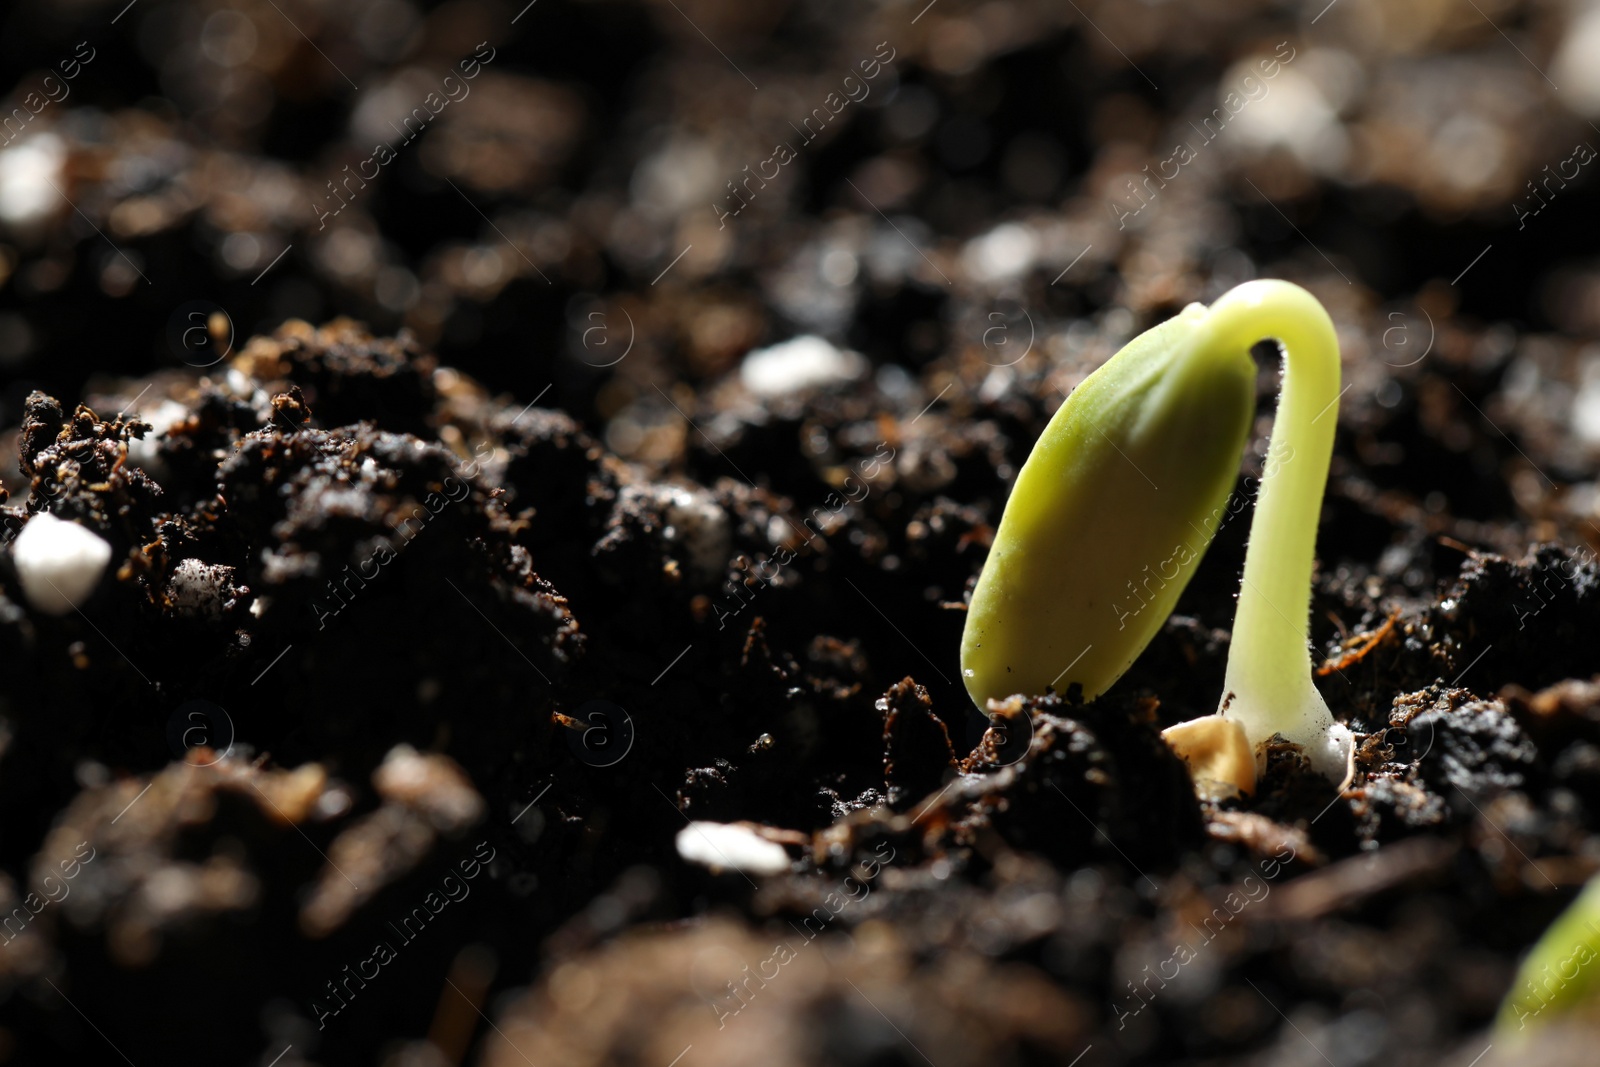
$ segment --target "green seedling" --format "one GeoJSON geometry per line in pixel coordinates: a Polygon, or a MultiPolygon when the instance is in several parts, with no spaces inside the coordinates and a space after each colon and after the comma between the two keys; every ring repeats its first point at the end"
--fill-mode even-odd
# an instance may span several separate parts
{"type": "Polygon", "coordinates": [[[1592,878],[1576,899],[1555,921],[1530,950],[1500,1008],[1494,1026],[1497,1040],[1525,1034],[1530,1028],[1574,1015],[1600,1017],[1600,876],[1592,878]]]}
{"type": "Polygon", "coordinates": [[[1196,304],[1136,338],[1081,383],[1050,421],[1019,475],[970,603],[962,645],[962,678],[980,709],[994,698],[1079,687],[1086,701],[1100,695],[1132,665],[1170,613],[1217,529],[1233,484],[1253,413],[1255,368],[1248,352],[1259,340],[1276,339],[1286,352],[1282,391],[1249,543],[1219,714],[1173,728],[1168,739],[1196,765],[1196,777],[1218,777],[1249,792],[1262,744],[1275,734],[1302,746],[1314,766],[1332,778],[1347,772],[1351,736],[1332,717],[1313,684],[1306,628],[1317,526],[1336,425],[1340,370],[1336,335],[1326,311],[1308,292],[1285,281],[1256,281],[1234,288],[1209,308],[1196,304]]]}
{"type": "Polygon", "coordinates": [[[1137,337],[1079,384],[1053,416],[1017,477],[988,558],[971,598],[962,643],[962,672],[968,691],[981,709],[988,699],[1080,687],[1084,700],[1097,698],[1128,669],[1169,615],[1218,524],[1235,477],[1253,412],[1255,371],[1249,356],[1199,344],[1207,309],[1197,304],[1137,337]]]}

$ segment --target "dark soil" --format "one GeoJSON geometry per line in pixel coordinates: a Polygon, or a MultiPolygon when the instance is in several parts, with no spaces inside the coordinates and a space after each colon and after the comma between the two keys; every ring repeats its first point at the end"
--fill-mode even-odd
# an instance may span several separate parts
{"type": "Polygon", "coordinates": [[[0,55],[21,98],[87,38],[95,57],[0,158],[25,176],[0,180],[0,476],[6,545],[41,510],[93,529],[113,547],[106,578],[77,612],[37,612],[0,550],[0,910],[0,1062],[776,1065],[1590,1063],[1592,1043],[1554,1026],[1531,1048],[1487,1031],[1522,954],[1600,865],[1600,402],[1596,187],[1587,171],[1533,204],[1525,183],[1600,138],[1544,80],[1579,16],[1552,4],[1417,13],[1351,0],[1322,13],[1256,4],[923,4],[538,3],[193,4],[147,0],[0,15],[0,55]],[[1291,278],[1318,294],[1339,324],[1346,368],[1310,624],[1321,692],[1358,737],[1357,778],[1342,794],[1278,749],[1257,797],[1203,804],[1158,730],[1214,709],[1278,375],[1267,351],[1238,500],[1175,613],[1131,671],[1101,700],[1016,696],[991,725],[969,704],[956,660],[965,607],[1016,471],[1066,392],[1139,330],[1253,276],[1291,278]],[[687,820],[748,824],[788,851],[789,870],[760,877],[686,863],[675,843],[687,820]],[[860,354],[854,374],[761,393],[746,353],[808,332],[860,354]],[[357,188],[382,116],[402,115],[476,54],[471,90],[357,188]],[[1281,71],[1175,179],[1142,184],[1249,69],[1276,53],[1281,71]],[[791,124],[862,76],[880,70],[811,144],[791,124]],[[62,195],[34,213],[5,183],[38,172],[62,195]],[[799,142],[777,178],[754,184],[777,139],[799,142]]]}

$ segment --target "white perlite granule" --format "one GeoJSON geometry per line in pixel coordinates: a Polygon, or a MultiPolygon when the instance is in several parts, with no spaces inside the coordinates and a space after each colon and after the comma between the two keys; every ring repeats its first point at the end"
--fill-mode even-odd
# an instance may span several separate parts
{"type": "Polygon", "coordinates": [[[159,460],[160,439],[170,429],[190,416],[189,409],[169,399],[163,399],[149,410],[138,412],[136,418],[152,426],[143,438],[130,439],[127,443],[129,461],[147,471],[157,465],[159,460]]]}
{"type": "Polygon", "coordinates": [[[72,611],[93,593],[110,561],[112,550],[110,544],[94,532],[76,523],[62,520],[43,512],[32,517],[14,541],[12,553],[22,590],[30,603],[36,610],[49,614],[62,615],[72,611]]]}
{"type": "Polygon", "coordinates": [[[166,594],[177,614],[188,617],[220,618],[232,601],[234,568],[223,565],[208,564],[198,559],[190,558],[181,561],[174,570],[166,585],[166,594]]]}
{"type": "Polygon", "coordinates": [[[667,527],[662,533],[666,539],[682,546],[692,568],[700,579],[718,578],[727,564],[731,550],[731,533],[728,515],[706,490],[673,486],[658,497],[667,527]]]}
{"type": "Polygon", "coordinates": [[[619,512],[640,504],[659,512],[663,523],[662,538],[675,558],[684,563],[692,579],[700,584],[719,580],[728,564],[732,548],[732,531],[729,516],[710,492],[700,487],[674,485],[636,484],[623,487],[619,512]]]}
{"type": "Polygon", "coordinates": [[[17,226],[31,226],[41,223],[59,208],[59,190],[53,186],[65,180],[60,173],[67,157],[65,142],[57,134],[45,132],[13,147],[0,151],[0,219],[17,226]]]}
{"type": "Polygon", "coordinates": [[[694,821],[678,832],[674,841],[681,859],[715,870],[728,870],[759,875],[773,875],[787,871],[791,862],[782,846],[759,835],[745,826],[704,821],[694,821]]]}
{"type": "Polygon", "coordinates": [[[803,335],[782,343],[749,352],[742,362],[739,373],[742,384],[754,394],[766,398],[782,396],[812,388],[853,381],[863,375],[867,368],[866,360],[856,352],[840,349],[822,338],[812,335],[803,335]]]}

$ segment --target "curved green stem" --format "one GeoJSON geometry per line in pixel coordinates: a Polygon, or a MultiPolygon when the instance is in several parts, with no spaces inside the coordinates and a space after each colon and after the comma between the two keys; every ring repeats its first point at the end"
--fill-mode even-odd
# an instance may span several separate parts
{"type": "Polygon", "coordinates": [[[1348,753],[1348,731],[1334,721],[1314,683],[1307,627],[1317,528],[1333,445],[1340,392],[1339,349],[1333,323],[1320,303],[1303,289],[1284,281],[1262,280],[1237,287],[1212,305],[1201,328],[1212,344],[1247,349],[1265,338],[1277,339],[1285,353],[1282,388],[1250,534],[1227,668],[1225,688],[1219,711],[1241,723],[1252,743],[1258,744],[1276,733],[1303,746],[1315,767],[1332,777],[1343,777],[1348,753]]]}

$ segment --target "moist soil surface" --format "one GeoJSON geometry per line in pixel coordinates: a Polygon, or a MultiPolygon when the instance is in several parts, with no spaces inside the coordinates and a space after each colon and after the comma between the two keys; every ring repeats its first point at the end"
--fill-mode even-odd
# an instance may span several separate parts
{"type": "MultiPolygon", "coordinates": [[[[515,1064],[1379,1064],[1587,1062],[1593,1045],[1553,1024],[1530,1047],[1488,1031],[1522,955],[1600,865],[1600,400],[1596,193],[1577,179],[1533,203],[1523,181],[1598,140],[1493,28],[1471,14],[1410,22],[1357,0],[1316,21],[1272,7],[1015,4],[757,9],[710,0],[687,7],[738,66],[649,4],[540,4],[516,27],[492,4],[414,10],[411,43],[336,48],[360,28],[335,16],[308,32],[359,82],[418,97],[463,57],[480,57],[472,94],[336,207],[325,181],[369,153],[350,89],[296,36],[223,68],[181,66],[179,53],[232,56],[228,26],[168,5],[79,28],[16,16],[5,54],[38,68],[92,36],[83,92],[40,117],[76,207],[12,223],[0,252],[0,352],[5,358],[0,658],[0,1062],[515,1064]],[[1018,695],[984,719],[962,689],[957,652],[966,606],[1018,467],[1070,389],[1140,330],[1251,277],[1288,277],[1320,296],[1339,327],[1345,374],[1309,623],[1319,691],[1357,737],[1356,776],[1342,792],[1276,745],[1256,796],[1203,801],[1158,731],[1215,709],[1280,368],[1263,345],[1257,420],[1221,530],[1162,631],[1107,695],[1018,695]],[[76,611],[48,615],[23,595],[11,544],[41,511],[93,529],[113,550],[104,579],[76,611]],[[692,862],[700,822],[741,823],[747,860],[692,862]],[[827,338],[769,370],[746,353],[805,333],[827,338]],[[817,102],[830,126],[788,132],[817,102]]],[[[1572,29],[1554,9],[1501,4],[1494,12],[1543,66],[1572,29]]]]}

